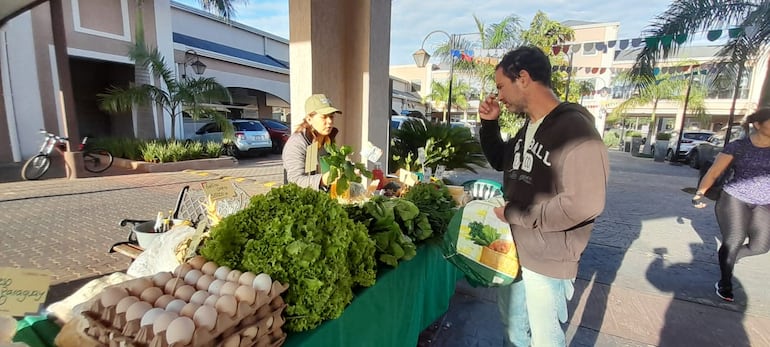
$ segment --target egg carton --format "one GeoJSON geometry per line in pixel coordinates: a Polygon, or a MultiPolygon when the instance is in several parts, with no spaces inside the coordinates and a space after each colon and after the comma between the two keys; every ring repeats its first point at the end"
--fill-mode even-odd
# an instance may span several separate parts
{"type": "Polygon", "coordinates": [[[242,321],[237,328],[232,331],[225,332],[218,340],[215,345],[222,347],[249,346],[279,346],[284,342],[286,335],[282,330],[285,320],[282,315],[285,306],[276,311],[274,311],[269,315],[249,324],[245,324],[246,320],[242,321]]]}

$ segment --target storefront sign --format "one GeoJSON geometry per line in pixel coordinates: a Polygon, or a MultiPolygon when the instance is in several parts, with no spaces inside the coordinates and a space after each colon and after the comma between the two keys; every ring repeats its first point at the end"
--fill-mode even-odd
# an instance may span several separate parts
{"type": "Polygon", "coordinates": [[[45,270],[9,268],[0,268],[0,314],[15,316],[23,316],[29,313],[33,313],[38,312],[40,305],[43,304],[48,293],[50,278],[50,272],[45,270]]]}
{"type": "Polygon", "coordinates": [[[207,196],[209,196],[212,201],[216,201],[228,198],[235,197],[236,193],[231,181],[210,181],[202,183],[202,187],[207,196]]]}

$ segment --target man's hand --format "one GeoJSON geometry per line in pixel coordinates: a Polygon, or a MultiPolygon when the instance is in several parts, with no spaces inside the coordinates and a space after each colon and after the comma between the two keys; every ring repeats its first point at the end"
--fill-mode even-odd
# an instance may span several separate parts
{"type": "Polygon", "coordinates": [[[480,103],[478,110],[480,118],[484,120],[498,120],[501,111],[499,103],[497,99],[496,95],[489,95],[484,101],[480,103]]]}
{"type": "Polygon", "coordinates": [[[495,207],[494,210],[495,215],[501,220],[505,222],[505,223],[509,223],[508,222],[505,217],[504,212],[505,214],[505,206],[500,206],[502,207],[495,207]]]}
{"type": "Polygon", "coordinates": [[[693,207],[701,209],[706,207],[706,203],[702,201],[702,199],[704,195],[705,194],[701,192],[697,192],[694,196],[691,201],[693,207]]]}

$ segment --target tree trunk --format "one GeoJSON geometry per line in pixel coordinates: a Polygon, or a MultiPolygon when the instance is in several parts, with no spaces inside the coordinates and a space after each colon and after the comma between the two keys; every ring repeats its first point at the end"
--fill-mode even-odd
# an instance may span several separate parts
{"type": "Polygon", "coordinates": [[[175,122],[176,114],[174,113],[173,112],[170,116],[171,127],[171,131],[170,136],[171,141],[175,141],[175,122]]]}
{"type": "Polygon", "coordinates": [[[652,152],[651,147],[654,140],[654,136],[656,133],[656,112],[658,101],[657,98],[653,103],[653,107],[651,115],[651,120],[648,126],[648,130],[647,139],[644,146],[643,151],[644,154],[651,154],[652,152]]]}

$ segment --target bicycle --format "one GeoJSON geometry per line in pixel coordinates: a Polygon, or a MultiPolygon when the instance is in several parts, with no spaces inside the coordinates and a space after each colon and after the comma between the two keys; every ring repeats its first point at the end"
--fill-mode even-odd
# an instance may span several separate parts
{"type": "MultiPolygon", "coordinates": [[[[24,180],[36,180],[43,176],[49,169],[51,161],[51,154],[54,149],[63,152],[69,139],[41,130],[40,133],[46,137],[40,149],[38,154],[27,160],[22,169],[21,175],[24,180]]],[[[88,137],[84,137],[82,141],[78,146],[78,150],[83,152],[84,168],[88,171],[94,173],[100,173],[110,168],[114,160],[113,156],[109,151],[99,148],[86,148],[88,137]]]]}

